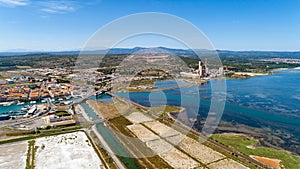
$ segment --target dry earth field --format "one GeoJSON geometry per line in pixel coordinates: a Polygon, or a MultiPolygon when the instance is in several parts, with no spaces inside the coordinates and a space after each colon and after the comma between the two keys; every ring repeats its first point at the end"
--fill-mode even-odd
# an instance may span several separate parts
{"type": "Polygon", "coordinates": [[[126,116],[127,119],[133,123],[141,123],[146,122],[153,121],[153,119],[147,116],[142,113],[138,112],[134,112],[126,116]]]}
{"type": "Polygon", "coordinates": [[[174,168],[200,168],[204,166],[211,168],[238,169],[245,169],[248,168],[239,163],[235,161],[228,158],[222,154],[208,147],[193,139],[188,137],[182,133],[160,122],[153,119],[147,115],[140,112],[133,112],[125,117],[133,123],[132,125],[128,125],[127,128],[159,156],[171,166],[174,168]]]}

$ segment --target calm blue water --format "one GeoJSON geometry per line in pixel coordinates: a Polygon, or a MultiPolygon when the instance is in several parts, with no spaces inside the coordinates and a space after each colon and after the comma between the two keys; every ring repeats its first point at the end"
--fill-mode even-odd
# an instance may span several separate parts
{"type": "MultiPolygon", "coordinates": [[[[28,102],[24,103],[26,104],[21,105],[13,104],[9,106],[0,106],[0,115],[6,112],[12,111],[15,112],[19,112],[21,111],[21,107],[22,108],[29,105],[33,105],[38,104],[36,105],[44,104],[46,104],[39,101],[37,103],[33,104],[32,104],[28,102]]],[[[71,101],[75,99],[73,98],[69,98],[71,99],[65,99],[62,101],[71,101]]]]}
{"type": "Polygon", "coordinates": [[[89,97],[89,99],[96,100],[99,102],[106,104],[112,103],[113,101],[112,97],[110,95],[104,94],[99,94],[101,95],[93,96],[89,97]]]}
{"type": "Polygon", "coordinates": [[[38,104],[36,105],[42,104],[46,104],[44,103],[38,102],[34,104],[31,104],[28,102],[22,105],[18,105],[14,104],[9,106],[0,106],[0,115],[4,113],[12,111],[15,112],[19,112],[21,111],[21,107],[22,108],[29,105],[33,105],[38,104]]]}
{"type": "MultiPolygon", "coordinates": [[[[227,87],[227,96],[225,109],[221,120],[232,121],[256,127],[266,126],[273,129],[277,128],[287,130],[293,133],[296,137],[300,138],[300,69],[279,70],[276,74],[265,76],[259,76],[247,79],[230,79],[226,81],[227,87]]],[[[180,89],[176,89],[160,92],[147,92],[125,93],[119,93],[118,95],[129,98],[133,101],[145,106],[154,106],[166,104],[179,106],[184,105],[187,109],[188,114],[197,114],[204,118],[207,116],[211,102],[211,84],[216,84],[219,80],[213,80],[203,85],[180,89]],[[194,92],[196,87],[200,94],[200,96],[194,92]],[[202,100],[195,99],[196,97],[200,97],[202,100]],[[199,110],[197,104],[201,104],[199,110]]],[[[169,85],[174,85],[174,82],[166,81],[157,82],[157,87],[165,88],[169,85]]]]}
{"type": "MultiPolygon", "coordinates": [[[[96,127],[98,131],[109,144],[111,149],[116,153],[124,164],[129,168],[139,168],[138,165],[134,159],[135,158],[131,158],[131,154],[125,149],[115,136],[114,130],[110,130],[109,128],[105,126],[101,123],[96,123],[96,127]]],[[[88,115],[90,117],[94,120],[98,120],[100,119],[99,117],[87,103],[83,102],[80,104],[84,109],[85,111],[88,115]]],[[[105,98],[108,98],[108,95],[106,95],[105,98]]]]}
{"type": "MultiPolygon", "coordinates": [[[[0,115],[7,112],[11,111],[16,112],[20,112],[22,108],[28,105],[35,105],[33,104],[28,103],[30,102],[26,102],[26,103],[22,105],[18,105],[14,104],[9,106],[0,106],[0,115]]],[[[112,100],[111,96],[104,94],[102,95],[100,95],[96,98],[96,96],[93,96],[89,99],[95,99],[100,102],[104,103],[105,104],[111,103],[112,101],[112,100]]],[[[75,99],[76,98],[69,98],[71,99],[63,100],[64,101],[71,101],[75,99]]],[[[36,103],[34,104],[44,104],[46,103],[38,102],[36,103]]]]}

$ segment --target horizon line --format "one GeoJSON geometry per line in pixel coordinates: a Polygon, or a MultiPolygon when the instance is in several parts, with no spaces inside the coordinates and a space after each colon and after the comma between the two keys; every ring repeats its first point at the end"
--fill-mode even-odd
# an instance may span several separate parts
{"type": "Polygon", "coordinates": [[[75,52],[94,51],[100,51],[114,49],[125,49],[144,48],[148,49],[153,48],[163,48],[179,50],[198,50],[217,51],[223,51],[242,52],[300,52],[300,48],[299,50],[279,50],[261,49],[217,49],[213,50],[209,49],[205,49],[197,48],[199,49],[183,48],[176,48],[160,46],[154,47],[149,47],[138,46],[134,47],[119,47],[111,48],[93,49],[89,49],[85,50],[79,49],[74,49],[56,50],[47,50],[43,49],[39,50],[23,49],[8,49],[0,50],[0,53],[42,53],[61,52],[75,52]]]}

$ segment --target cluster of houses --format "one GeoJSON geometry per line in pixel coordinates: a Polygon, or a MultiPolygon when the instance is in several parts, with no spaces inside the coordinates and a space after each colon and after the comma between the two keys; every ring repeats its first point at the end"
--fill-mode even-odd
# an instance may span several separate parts
{"type": "MultiPolygon", "coordinates": [[[[27,101],[30,95],[30,91],[31,91],[30,85],[17,85],[13,86],[5,85],[1,85],[0,88],[0,102],[16,101],[27,101]]],[[[31,85],[33,85],[32,83],[31,85]]]]}
{"type": "Polygon", "coordinates": [[[5,84],[0,86],[0,102],[6,102],[17,101],[21,102],[32,101],[42,100],[46,98],[54,98],[69,97],[71,94],[70,90],[72,87],[72,85],[68,83],[59,83],[54,79],[49,80],[51,81],[46,81],[31,83],[20,83],[12,85],[10,84],[5,84]]]}

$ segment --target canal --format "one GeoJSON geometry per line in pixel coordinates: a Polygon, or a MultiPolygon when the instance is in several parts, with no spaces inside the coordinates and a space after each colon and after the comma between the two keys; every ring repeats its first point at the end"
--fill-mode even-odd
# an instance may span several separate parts
{"type": "MultiPolygon", "coordinates": [[[[105,140],[110,146],[113,151],[123,163],[127,168],[140,168],[136,160],[137,159],[131,158],[132,156],[126,149],[126,148],[122,146],[122,145],[117,139],[114,135],[112,131],[107,127],[102,124],[104,123],[96,123],[96,127],[98,131],[103,137],[105,140]]],[[[80,104],[88,115],[90,117],[94,120],[92,121],[97,121],[101,119],[98,116],[90,106],[84,102],[80,104]]]]}

